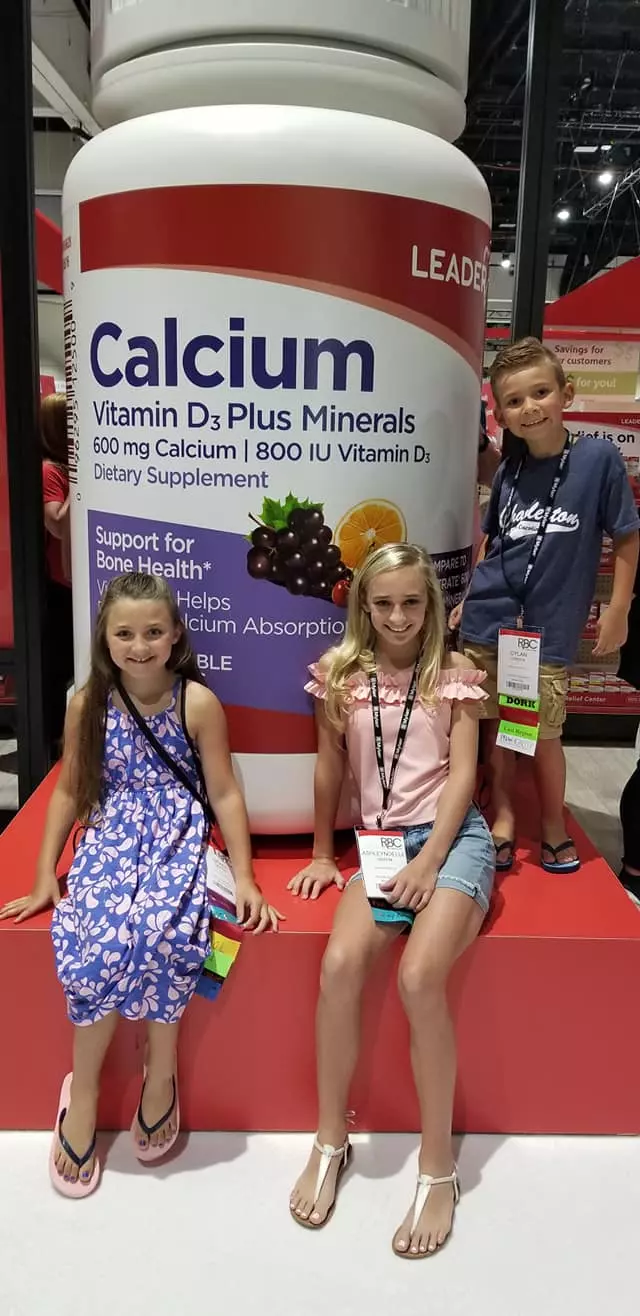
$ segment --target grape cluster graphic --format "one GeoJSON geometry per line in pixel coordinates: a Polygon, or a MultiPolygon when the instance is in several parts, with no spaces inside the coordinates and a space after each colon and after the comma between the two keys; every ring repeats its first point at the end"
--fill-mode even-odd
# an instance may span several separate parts
{"type": "Polygon", "coordinates": [[[247,556],[247,571],[253,579],[267,581],[287,589],[292,595],[307,596],[332,602],[338,607],[346,607],[353,572],[342,561],[340,548],[333,542],[333,531],[325,522],[322,504],[299,500],[290,492],[283,502],[265,498],[260,519],[251,517],[257,524],[250,537],[251,547],[247,556]]]}

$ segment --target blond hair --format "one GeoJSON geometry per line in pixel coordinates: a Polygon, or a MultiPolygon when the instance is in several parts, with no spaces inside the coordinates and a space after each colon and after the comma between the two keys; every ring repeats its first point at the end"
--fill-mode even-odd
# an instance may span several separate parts
{"type": "Polygon", "coordinates": [[[323,663],[326,693],[326,711],[328,719],[337,729],[344,730],[344,712],[350,701],[349,680],[358,671],[375,672],[375,634],[368,607],[368,592],[373,581],[380,574],[409,567],[417,567],[421,572],[426,589],[425,618],[420,636],[418,698],[426,706],[436,701],[436,687],[444,659],[445,641],[445,614],[443,597],[433,563],[425,550],[418,546],[401,543],[382,547],[370,554],[354,575],[349,595],[346,630],[342,642],[326,654],[323,663]]]}
{"type": "Polygon", "coordinates": [[[558,386],[562,389],[567,385],[567,379],[562,364],[554,352],[535,337],[525,337],[517,342],[506,346],[497,353],[490,370],[490,382],[495,401],[500,404],[499,390],[501,380],[508,374],[523,370],[544,362],[553,368],[558,386]]]}

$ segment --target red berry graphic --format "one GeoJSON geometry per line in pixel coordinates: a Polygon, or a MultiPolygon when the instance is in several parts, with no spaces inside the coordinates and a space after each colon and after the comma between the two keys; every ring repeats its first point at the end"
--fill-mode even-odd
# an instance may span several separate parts
{"type": "Polygon", "coordinates": [[[333,603],[339,607],[346,607],[350,590],[350,583],[346,580],[341,578],[333,587],[331,595],[333,603]]]}

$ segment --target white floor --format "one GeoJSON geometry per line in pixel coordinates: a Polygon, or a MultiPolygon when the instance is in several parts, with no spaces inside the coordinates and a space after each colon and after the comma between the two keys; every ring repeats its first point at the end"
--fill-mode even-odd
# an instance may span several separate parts
{"type": "Polygon", "coordinates": [[[324,1232],[313,1235],[289,1221],[287,1195],[305,1157],[310,1140],[301,1136],[194,1135],[173,1165],[155,1171],[135,1166],[124,1134],[112,1144],[102,1186],[88,1202],[69,1202],[56,1196],[46,1179],[47,1136],[2,1134],[0,1138],[0,1311],[6,1316],[179,1316],[225,1312],[243,1316],[385,1316],[395,1309],[403,1316],[601,1316],[609,1310],[620,1316],[637,1316],[640,1140],[466,1138],[458,1154],[464,1191],[451,1244],[438,1257],[412,1265],[394,1258],[388,1245],[411,1200],[416,1139],[403,1136],[357,1137],[355,1162],[345,1181],[335,1216],[324,1232]]]}
{"type": "Polygon", "coordinates": [[[635,748],[595,748],[580,746],[565,746],[567,765],[567,781],[566,802],[576,819],[615,872],[619,871],[622,854],[621,833],[618,810],[621,793],[635,766],[638,756],[635,748]]]}
{"type": "Polygon", "coordinates": [[[17,743],[15,739],[0,737],[0,809],[8,811],[17,809],[18,805],[17,751],[17,743]]]}
{"type": "MultiPolygon", "coordinates": [[[[344,1184],[335,1218],[324,1232],[313,1235],[289,1221],[288,1192],[306,1158],[310,1139],[299,1136],[193,1135],[173,1163],[155,1171],[136,1166],[124,1134],[110,1142],[107,1169],[99,1192],[87,1202],[67,1202],[54,1193],[47,1180],[48,1135],[0,1133],[0,1316],[193,1316],[225,1312],[238,1316],[318,1316],[388,1316],[396,1305],[402,1316],[601,1316],[609,1309],[619,1316],[636,1316],[640,1312],[638,1250],[640,1211],[640,1140],[466,1137],[458,1151],[463,1192],[453,1239],[441,1256],[412,1266],[393,1257],[389,1242],[411,1201],[417,1142],[412,1136],[357,1137],[355,1163],[344,1184]]],[[[617,802],[635,761],[634,751],[569,749],[567,803],[615,870],[621,857],[617,802]]]]}

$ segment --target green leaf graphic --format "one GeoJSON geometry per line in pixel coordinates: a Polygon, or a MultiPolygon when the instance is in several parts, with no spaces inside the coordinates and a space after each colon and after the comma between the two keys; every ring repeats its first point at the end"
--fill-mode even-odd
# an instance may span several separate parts
{"type": "Polygon", "coordinates": [[[315,509],[323,511],[323,504],[309,499],[300,500],[290,491],[282,502],[266,497],[264,498],[260,520],[266,525],[276,530],[287,528],[289,517],[293,511],[315,509]]]}

